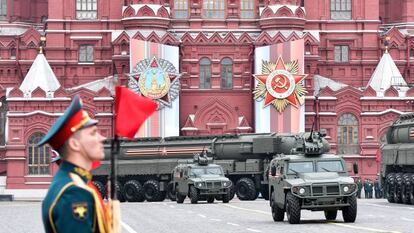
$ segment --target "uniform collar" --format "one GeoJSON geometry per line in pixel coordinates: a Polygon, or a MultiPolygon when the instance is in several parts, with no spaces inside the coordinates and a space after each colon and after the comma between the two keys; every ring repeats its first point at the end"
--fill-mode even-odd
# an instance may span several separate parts
{"type": "Polygon", "coordinates": [[[92,178],[92,176],[90,172],[71,163],[64,160],[60,166],[61,169],[65,171],[74,173],[80,176],[85,183],[88,183],[92,178]]]}

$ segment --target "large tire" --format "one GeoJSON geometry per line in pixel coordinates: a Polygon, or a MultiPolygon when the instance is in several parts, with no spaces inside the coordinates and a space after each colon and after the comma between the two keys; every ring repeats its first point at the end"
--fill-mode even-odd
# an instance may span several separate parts
{"type": "Polygon", "coordinates": [[[115,184],[115,188],[116,194],[117,197],[120,202],[124,202],[126,201],[123,190],[121,183],[118,180],[115,184]]]}
{"type": "Polygon", "coordinates": [[[236,193],[236,187],[234,183],[232,181],[232,184],[229,188],[229,201],[233,199],[236,193]]]}
{"type": "Polygon", "coordinates": [[[210,203],[214,203],[214,198],[215,200],[214,196],[208,196],[207,198],[207,202],[210,203]]]}
{"type": "Polygon", "coordinates": [[[397,203],[402,203],[402,193],[403,180],[402,173],[398,173],[395,175],[394,196],[394,201],[397,203]]]}
{"type": "Polygon", "coordinates": [[[357,214],[357,199],[355,195],[351,195],[353,196],[349,196],[347,199],[349,206],[343,208],[342,211],[342,215],[345,223],[346,222],[355,222],[357,214]]]}
{"type": "Polygon", "coordinates": [[[106,197],[107,193],[105,186],[102,182],[98,181],[92,181],[92,182],[103,199],[106,197]]]}
{"type": "Polygon", "coordinates": [[[326,220],[336,220],[337,216],[337,210],[325,210],[324,212],[326,220]]]}
{"type": "Polygon", "coordinates": [[[414,173],[412,176],[411,174],[410,185],[410,193],[409,191],[410,195],[410,202],[413,206],[414,204],[414,173]]]}
{"type": "Polygon", "coordinates": [[[271,204],[271,209],[273,220],[276,222],[280,222],[284,220],[284,217],[285,213],[284,209],[279,208],[276,203],[273,196],[274,196],[272,192],[271,199],[272,197],[271,204]]]}
{"type": "Polygon", "coordinates": [[[386,181],[385,190],[388,202],[390,203],[394,203],[395,202],[394,198],[395,182],[395,173],[391,173],[387,175],[385,181],[386,181]]]}
{"type": "Polygon", "coordinates": [[[176,201],[177,197],[176,199],[176,191],[175,193],[173,182],[169,182],[167,186],[167,197],[172,201],[176,201]]]}
{"type": "Polygon", "coordinates": [[[256,198],[256,192],[255,185],[252,179],[244,177],[244,178],[239,179],[236,184],[236,193],[237,197],[241,200],[255,200],[256,198]]]}
{"type": "Polygon", "coordinates": [[[143,189],[142,185],[136,180],[128,180],[124,185],[124,189],[123,187],[124,193],[123,191],[126,200],[129,202],[142,202],[145,200],[144,196],[143,189]]]}
{"type": "Polygon", "coordinates": [[[144,190],[144,194],[145,198],[148,202],[152,202],[159,201],[161,193],[160,192],[159,186],[159,182],[155,180],[149,180],[145,182],[143,186],[144,190]]]}
{"type": "Polygon", "coordinates": [[[403,175],[403,182],[401,188],[401,195],[402,203],[406,204],[410,204],[410,187],[411,183],[410,182],[411,175],[410,173],[406,173],[404,174],[403,175]]]}
{"type": "Polygon", "coordinates": [[[176,202],[180,204],[183,203],[186,197],[185,195],[181,195],[180,193],[176,193],[176,202]]]}
{"type": "Polygon", "coordinates": [[[292,193],[288,192],[286,196],[286,210],[287,218],[290,224],[296,224],[300,223],[301,211],[300,201],[299,198],[295,197],[292,193]]]}
{"type": "Polygon", "coordinates": [[[197,204],[199,199],[199,194],[197,188],[196,188],[193,186],[191,186],[190,189],[189,197],[191,201],[192,204],[197,204]]]}
{"type": "Polygon", "coordinates": [[[263,184],[262,183],[260,192],[262,196],[265,200],[269,200],[269,186],[267,184],[263,184]]]}

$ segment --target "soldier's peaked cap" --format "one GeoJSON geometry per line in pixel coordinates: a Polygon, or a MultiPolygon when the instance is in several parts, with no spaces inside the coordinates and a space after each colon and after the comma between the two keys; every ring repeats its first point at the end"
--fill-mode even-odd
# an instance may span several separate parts
{"type": "Polygon", "coordinates": [[[67,139],[77,131],[84,128],[94,125],[98,124],[98,121],[90,118],[88,114],[82,107],[82,101],[78,94],[73,99],[70,105],[67,109],[62,116],[60,116],[47,133],[38,144],[39,147],[47,143],[55,150],[57,150],[64,144],[67,139]]]}

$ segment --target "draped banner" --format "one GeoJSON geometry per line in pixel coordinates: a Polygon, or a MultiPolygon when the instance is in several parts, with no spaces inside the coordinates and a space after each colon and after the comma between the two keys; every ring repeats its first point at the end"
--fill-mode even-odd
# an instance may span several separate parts
{"type": "Polygon", "coordinates": [[[130,66],[131,68],[129,76],[128,88],[142,95],[155,101],[158,105],[158,109],[143,125],[137,133],[136,137],[154,137],[179,136],[179,92],[180,88],[179,59],[179,51],[178,47],[132,39],[130,42],[130,66]]]}
{"type": "Polygon", "coordinates": [[[293,133],[304,132],[305,128],[305,122],[304,95],[307,93],[303,86],[306,75],[303,74],[304,68],[304,40],[298,40],[255,48],[255,87],[254,94],[257,101],[255,101],[255,128],[257,133],[266,133],[270,132],[283,133],[293,133]]]}

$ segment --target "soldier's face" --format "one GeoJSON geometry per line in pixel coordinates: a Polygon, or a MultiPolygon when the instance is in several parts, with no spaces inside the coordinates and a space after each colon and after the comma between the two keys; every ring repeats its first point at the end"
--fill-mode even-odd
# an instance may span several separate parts
{"type": "Polygon", "coordinates": [[[103,142],[106,138],[100,134],[96,126],[92,126],[81,130],[80,135],[80,140],[79,140],[82,146],[82,150],[85,156],[86,156],[92,161],[97,160],[101,160],[105,157],[104,156],[103,142]]]}

